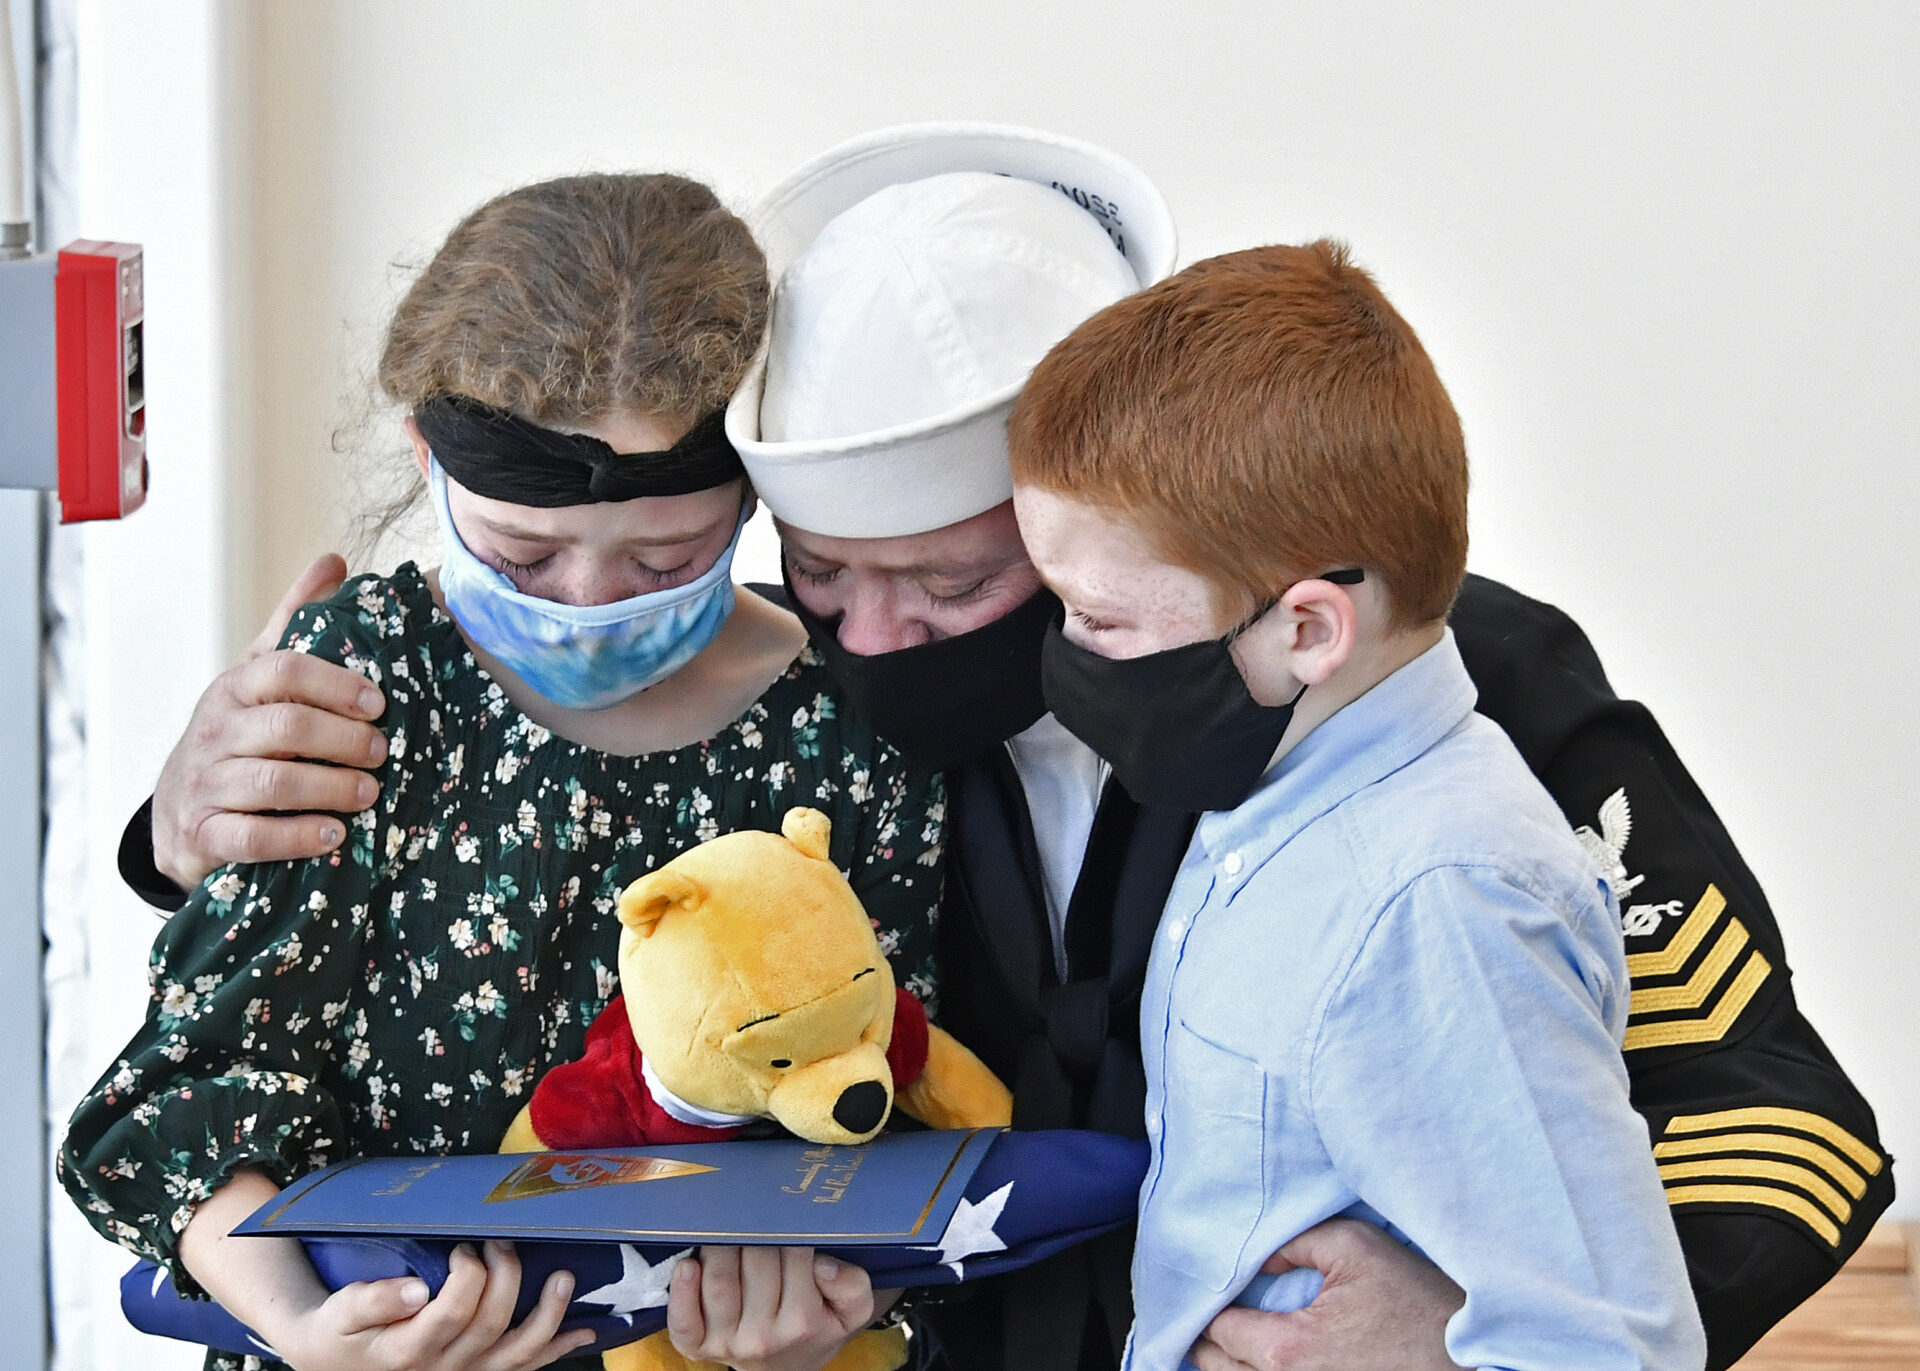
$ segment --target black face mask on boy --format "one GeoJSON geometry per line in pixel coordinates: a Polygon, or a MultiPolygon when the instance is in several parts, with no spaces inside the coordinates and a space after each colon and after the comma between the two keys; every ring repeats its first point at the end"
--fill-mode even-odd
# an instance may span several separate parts
{"type": "MultiPolygon", "coordinates": [[[[1254,700],[1230,651],[1232,643],[1274,606],[1270,602],[1225,636],[1128,659],[1108,659],[1066,640],[1058,618],[1049,623],[1041,655],[1044,701],[1062,724],[1112,765],[1114,777],[1141,804],[1199,812],[1235,809],[1253,792],[1289,726],[1305,686],[1286,704],[1265,707],[1254,700]]],[[[1364,571],[1349,567],[1316,578],[1343,585],[1360,583],[1364,571]]]]}
{"type": "Polygon", "coordinates": [[[1034,724],[1046,710],[1041,691],[1041,646],[1048,628],[1060,612],[1060,601],[1044,588],[998,619],[969,632],[885,653],[862,655],[850,652],[837,641],[838,619],[827,620],[809,610],[794,592],[790,573],[785,576],[788,603],[805,628],[857,717],[912,762],[931,769],[948,769],[984,754],[1034,724]]]}

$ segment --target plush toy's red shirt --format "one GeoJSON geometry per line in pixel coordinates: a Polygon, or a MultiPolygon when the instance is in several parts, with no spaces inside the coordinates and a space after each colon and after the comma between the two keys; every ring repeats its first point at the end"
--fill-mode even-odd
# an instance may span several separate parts
{"type": "MultiPolygon", "coordinates": [[[[536,1086],[529,1109],[533,1131],[549,1150],[726,1140],[738,1134],[740,1127],[712,1127],[678,1121],[655,1101],[641,1073],[641,1055],[625,1011],[623,997],[615,997],[589,1027],[583,1057],[551,1069],[536,1086]]],[[[928,1024],[923,1007],[906,990],[897,988],[892,1038],[887,1054],[896,1094],[917,1079],[925,1067],[928,1050],[928,1024]]]]}

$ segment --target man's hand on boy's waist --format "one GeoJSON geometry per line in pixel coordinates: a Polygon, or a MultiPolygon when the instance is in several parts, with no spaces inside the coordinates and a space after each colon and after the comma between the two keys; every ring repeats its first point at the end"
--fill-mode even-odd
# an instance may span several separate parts
{"type": "Polygon", "coordinates": [[[1218,1314],[1188,1355],[1199,1371],[1460,1371],[1444,1350],[1445,1324],[1464,1302],[1463,1291],[1436,1267],[1376,1227],[1358,1221],[1335,1218],[1311,1228],[1280,1249],[1261,1269],[1270,1273],[1306,1266],[1323,1272],[1324,1284],[1312,1303],[1292,1314],[1231,1307],[1218,1314]]]}
{"type": "Polygon", "coordinates": [[[333,850],[345,835],[338,816],[366,809],[378,794],[377,781],[362,768],[377,766],[386,756],[385,736],[372,724],[385,702],[371,682],[344,667],[290,650],[273,650],[298,607],[335,592],[345,579],[345,562],[332,554],[319,559],[297,578],[240,662],[216,679],[200,697],[187,731],[170,754],[154,791],[152,837],[156,869],[188,890],[221,864],[310,858],[333,850]]]}

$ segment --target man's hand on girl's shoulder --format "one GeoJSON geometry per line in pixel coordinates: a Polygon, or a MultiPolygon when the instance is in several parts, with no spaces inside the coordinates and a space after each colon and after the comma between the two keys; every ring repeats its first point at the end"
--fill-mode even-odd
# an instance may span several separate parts
{"type": "Polygon", "coordinates": [[[1309,1229],[1275,1253],[1261,1269],[1272,1274],[1306,1266],[1320,1271],[1325,1279],[1320,1293],[1304,1308],[1288,1314],[1232,1307],[1217,1315],[1188,1355],[1199,1371],[1459,1371],[1444,1349],[1445,1324],[1465,1301],[1461,1289],[1436,1267],[1370,1223],[1333,1218],[1309,1229]]]}
{"type": "Polygon", "coordinates": [[[292,585],[239,663],[214,680],[198,701],[188,728],[169,756],[156,785],[151,815],[156,869],[187,890],[222,864],[311,858],[333,850],[345,835],[339,816],[367,808],[378,794],[377,781],[362,768],[377,767],[386,755],[385,735],[371,722],[384,710],[384,699],[370,681],[343,666],[275,647],[297,608],[335,592],[347,576],[344,561],[332,553],[315,561],[292,585]]]}

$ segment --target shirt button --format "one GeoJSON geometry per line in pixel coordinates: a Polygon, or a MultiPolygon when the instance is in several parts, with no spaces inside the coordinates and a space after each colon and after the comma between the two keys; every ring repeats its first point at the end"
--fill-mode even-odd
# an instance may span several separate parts
{"type": "Polygon", "coordinates": [[[1244,863],[1241,855],[1237,850],[1228,852],[1223,859],[1222,866],[1225,873],[1230,877],[1238,875],[1244,863]]]}

